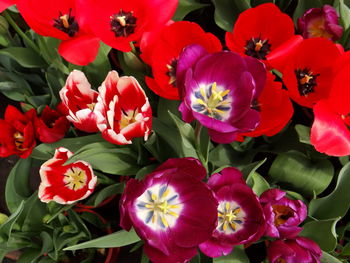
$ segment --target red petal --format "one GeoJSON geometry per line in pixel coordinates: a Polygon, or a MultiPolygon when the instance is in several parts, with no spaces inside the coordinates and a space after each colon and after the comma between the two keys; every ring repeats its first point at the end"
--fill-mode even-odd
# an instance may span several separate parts
{"type": "Polygon", "coordinates": [[[72,38],[61,42],[58,48],[59,54],[69,62],[77,65],[84,66],[95,60],[97,55],[100,44],[100,39],[92,35],[80,35],[82,36],[72,38]]]}
{"type": "Polygon", "coordinates": [[[333,156],[345,156],[350,154],[350,133],[341,116],[335,113],[325,101],[319,101],[314,107],[315,119],[311,129],[311,138],[310,136],[311,144],[315,147],[317,151],[333,156]]]}

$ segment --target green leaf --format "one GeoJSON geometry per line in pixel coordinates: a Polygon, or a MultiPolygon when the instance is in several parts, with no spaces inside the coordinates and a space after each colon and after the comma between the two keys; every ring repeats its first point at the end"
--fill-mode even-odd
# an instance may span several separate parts
{"type": "Polygon", "coordinates": [[[24,206],[24,201],[22,201],[18,206],[17,208],[11,215],[7,220],[7,221],[0,225],[0,244],[2,243],[1,238],[4,239],[5,239],[9,237],[13,227],[20,214],[22,213],[24,206]]]}
{"type": "Polygon", "coordinates": [[[28,68],[44,68],[48,66],[45,62],[36,52],[29,48],[17,47],[8,47],[10,48],[5,48],[0,50],[0,54],[3,55],[9,56],[17,62],[22,66],[28,68]]]}
{"type": "Polygon", "coordinates": [[[139,180],[142,180],[146,175],[150,173],[154,170],[155,170],[156,167],[160,165],[158,164],[150,164],[150,165],[142,167],[137,173],[135,178],[139,180]]]}
{"type": "Polygon", "coordinates": [[[117,146],[106,142],[102,143],[94,143],[89,145],[89,148],[84,147],[74,154],[65,164],[76,162],[74,161],[82,160],[90,163],[93,168],[109,174],[128,175],[133,175],[137,173],[140,168],[137,163],[137,157],[135,153],[129,148],[113,148],[117,146]],[[100,145],[109,145],[113,147],[112,149],[100,145]]]}
{"type": "Polygon", "coordinates": [[[98,54],[94,61],[88,65],[83,67],[82,71],[84,72],[89,80],[90,83],[96,88],[100,86],[111,69],[111,66],[108,57],[108,53],[110,52],[111,48],[111,47],[101,42],[98,54]]]}
{"type": "Polygon", "coordinates": [[[213,258],[213,263],[248,263],[250,262],[249,259],[245,253],[244,249],[242,245],[238,246],[235,246],[233,250],[229,255],[217,258],[213,258]]]}
{"type": "Polygon", "coordinates": [[[264,159],[260,161],[257,161],[253,163],[247,165],[242,169],[242,173],[244,177],[245,178],[246,178],[247,183],[249,186],[251,182],[251,178],[250,178],[256,171],[259,167],[260,167],[266,162],[267,158],[264,159]]]}
{"type": "Polygon", "coordinates": [[[12,214],[16,210],[23,200],[26,200],[32,193],[30,189],[29,180],[31,165],[31,157],[26,159],[19,159],[16,164],[12,169],[6,181],[5,194],[6,203],[9,210],[12,214]]]}
{"type": "Polygon", "coordinates": [[[350,184],[350,163],[347,163],[341,170],[338,177],[336,187],[332,193],[324,197],[312,200],[309,205],[309,215],[319,219],[329,219],[339,217],[343,217],[347,212],[350,206],[350,196],[348,192],[350,184]]]}
{"type": "Polygon", "coordinates": [[[335,0],[333,5],[334,5],[337,11],[340,16],[340,22],[344,29],[344,31],[348,30],[350,26],[350,9],[344,2],[344,0],[335,0]]]}
{"type": "Polygon", "coordinates": [[[343,262],[339,260],[326,252],[322,251],[322,254],[321,263],[341,263],[343,262]]]}
{"type": "Polygon", "coordinates": [[[258,173],[256,172],[251,175],[252,183],[252,189],[257,196],[259,196],[264,192],[270,188],[270,187],[269,183],[258,173]]]}
{"type": "Polygon", "coordinates": [[[124,184],[122,183],[118,183],[116,184],[110,185],[104,188],[100,191],[92,196],[87,204],[88,205],[92,203],[93,200],[93,206],[96,207],[106,199],[111,196],[116,194],[120,194],[122,193],[124,188],[124,184]]]}
{"type": "Polygon", "coordinates": [[[281,185],[288,189],[297,191],[306,195],[307,196],[313,196],[314,193],[318,194],[325,190],[333,178],[334,170],[332,163],[329,160],[325,159],[312,160],[302,153],[295,151],[291,151],[279,155],[274,161],[269,171],[270,177],[281,185]]]}
{"type": "Polygon", "coordinates": [[[215,9],[214,18],[217,25],[224,30],[230,32],[232,31],[234,22],[235,22],[238,17],[240,13],[250,8],[250,1],[248,0],[212,0],[213,4],[215,5],[215,9]]]}
{"type": "Polygon", "coordinates": [[[179,0],[179,4],[173,17],[172,20],[176,21],[180,21],[189,13],[195,10],[208,6],[208,4],[199,3],[198,1],[194,0],[179,0]]]}
{"type": "Polygon", "coordinates": [[[89,248],[101,248],[120,247],[132,244],[137,242],[141,240],[133,229],[128,232],[124,230],[121,230],[112,234],[95,239],[76,245],[68,247],[62,250],[75,250],[89,248]]]}
{"type": "Polygon", "coordinates": [[[296,126],[295,124],[295,129],[297,132],[299,137],[299,141],[302,143],[308,144],[312,144],[310,142],[310,133],[311,129],[310,127],[299,124],[297,124],[296,126]]]}
{"type": "Polygon", "coordinates": [[[158,102],[157,109],[157,117],[163,122],[172,126],[173,122],[171,118],[169,118],[169,112],[170,112],[175,115],[180,119],[181,119],[181,115],[178,109],[180,104],[180,101],[174,100],[168,100],[160,97],[158,102]]]}
{"type": "MultiPolygon", "coordinates": [[[[153,118],[153,129],[156,134],[164,140],[160,146],[162,148],[160,153],[162,159],[168,157],[193,157],[198,158],[198,156],[195,147],[195,142],[194,131],[191,125],[182,121],[176,116],[170,112],[168,112],[169,118],[172,123],[171,125],[164,122],[157,118],[153,118]],[[169,150],[164,145],[168,145],[176,155],[174,156],[169,156],[169,150]]],[[[152,141],[145,143],[146,149],[152,141]]]]}
{"type": "Polygon", "coordinates": [[[316,242],[320,247],[323,250],[328,252],[334,250],[337,244],[337,236],[336,232],[335,227],[340,217],[336,219],[334,219],[315,221],[309,222],[303,225],[303,229],[301,233],[300,232],[300,236],[304,236],[309,238],[316,242]]]}
{"type": "Polygon", "coordinates": [[[48,144],[44,144],[44,143],[39,145],[35,148],[34,149],[31,155],[31,157],[36,159],[43,160],[47,160],[53,157],[56,148],[63,147],[68,149],[73,152],[75,152],[84,146],[91,143],[98,142],[105,142],[105,141],[101,136],[101,134],[93,134],[95,135],[91,135],[73,138],[66,138],[54,143],[48,144]]]}

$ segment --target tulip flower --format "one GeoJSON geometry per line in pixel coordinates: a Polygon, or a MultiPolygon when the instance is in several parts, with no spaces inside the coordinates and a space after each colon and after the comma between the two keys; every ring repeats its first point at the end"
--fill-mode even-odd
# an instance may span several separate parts
{"type": "Polygon", "coordinates": [[[41,142],[48,143],[52,143],[57,141],[63,138],[65,134],[68,130],[70,126],[70,124],[63,113],[58,109],[56,110],[52,109],[47,105],[42,112],[40,117],[36,118],[35,123],[36,135],[41,142]]]}
{"type": "Polygon", "coordinates": [[[256,58],[264,62],[268,68],[274,67],[278,65],[284,64],[284,60],[288,57],[290,53],[299,43],[303,38],[300,36],[294,35],[294,24],[291,18],[286,14],[280,11],[276,5],[271,3],[266,3],[253,8],[251,8],[241,13],[234,25],[233,32],[226,32],[226,43],[229,49],[238,53],[256,58]]]}
{"type": "Polygon", "coordinates": [[[97,125],[102,134],[105,139],[116,144],[131,144],[131,140],[136,137],[143,137],[146,141],[151,131],[152,121],[152,111],[145,93],[135,78],[131,77],[120,77],[116,71],[111,71],[109,73],[99,89],[100,94],[96,105],[97,125]]]}
{"type": "Polygon", "coordinates": [[[323,37],[335,41],[341,38],[343,32],[343,28],[339,24],[339,16],[336,10],[332,6],[328,5],[325,5],[321,8],[312,8],[306,11],[301,18],[298,19],[298,27],[304,38],[323,37]]]}
{"type": "Polygon", "coordinates": [[[7,157],[11,155],[17,155],[22,158],[27,158],[31,153],[36,144],[35,136],[34,121],[36,117],[36,113],[34,109],[30,110],[23,114],[17,109],[13,106],[9,105],[6,109],[4,119],[0,119],[0,157],[7,157]]]}
{"type": "Polygon", "coordinates": [[[139,41],[144,33],[150,31],[155,31],[159,28],[163,27],[172,17],[174,14],[178,4],[178,0],[151,0],[147,1],[139,0],[122,0],[118,1],[102,0],[77,0],[80,8],[84,13],[87,22],[93,30],[94,34],[100,38],[104,43],[114,48],[124,52],[129,52],[131,49],[130,42],[139,41]]]}
{"type": "Polygon", "coordinates": [[[201,243],[209,239],[215,227],[217,218],[217,203],[212,192],[206,184],[201,181],[206,175],[205,169],[196,158],[180,158],[178,159],[170,159],[164,163],[142,181],[133,179],[129,180],[121,199],[120,213],[121,217],[121,225],[124,229],[130,230],[132,226],[143,241],[145,242],[144,247],[145,252],[151,261],[155,263],[169,263],[186,262],[197,254],[197,246],[201,243]]]}
{"type": "Polygon", "coordinates": [[[179,109],[181,111],[183,120],[190,122],[195,119],[199,121],[202,125],[208,128],[209,134],[212,140],[219,143],[229,143],[235,140],[239,133],[248,132],[254,130],[260,122],[260,116],[259,112],[251,107],[253,103],[259,96],[265,85],[266,77],[266,70],[264,64],[254,58],[248,57],[243,57],[236,53],[228,51],[217,52],[209,55],[206,50],[198,45],[191,45],[186,48],[180,56],[178,64],[177,77],[179,81],[179,89],[182,89],[184,97],[179,109]]]}
{"type": "Polygon", "coordinates": [[[178,59],[180,54],[185,47],[191,44],[199,44],[203,47],[210,53],[221,51],[222,47],[219,39],[210,33],[206,33],[200,26],[195,23],[184,21],[179,21],[165,27],[159,32],[149,36],[146,40],[142,39],[141,44],[141,58],[152,67],[153,78],[149,77],[146,77],[146,83],[150,89],[160,96],[169,99],[178,99],[180,98],[176,82],[176,72],[178,59]],[[155,38],[155,41],[151,38],[155,38]]]}
{"type": "Polygon", "coordinates": [[[52,201],[62,204],[70,204],[88,197],[93,191],[97,182],[97,178],[94,174],[90,164],[84,161],[77,161],[64,166],[64,163],[74,154],[67,149],[61,147],[56,149],[54,157],[45,162],[40,168],[39,172],[41,179],[38,195],[40,200],[45,203],[52,201]]]}
{"type": "Polygon", "coordinates": [[[97,100],[98,92],[91,89],[91,85],[86,78],[83,72],[77,70],[73,70],[70,74],[67,79],[64,87],[59,92],[62,103],[68,112],[67,119],[74,124],[77,129],[87,132],[97,132],[98,130],[96,121],[95,106],[97,100]]]}
{"type": "Polygon", "coordinates": [[[315,263],[320,263],[321,261],[322,252],[319,246],[313,241],[305,237],[298,237],[294,239],[281,240],[277,240],[270,243],[267,249],[268,258],[270,263],[292,262],[315,263]]]}
{"type": "Polygon", "coordinates": [[[44,36],[50,36],[62,40],[58,48],[60,55],[73,64],[82,65],[86,65],[94,60],[98,52],[100,39],[94,35],[86,21],[86,14],[79,5],[76,0],[63,0],[59,1],[51,0],[17,0],[16,5],[21,14],[29,26],[37,33],[44,36]]]}
{"type": "Polygon", "coordinates": [[[307,210],[306,206],[302,201],[298,200],[293,200],[286,197],[286,193],[278,189],[269,189],[263,193],[260,197],[260,201],[263,207],[264,212],[266,219],[266,235],[271,237],[282,238],[293,238],[299,234],[302,229],[299,225],[304,221],[307,215],[307,210]]]}
{"type": "Polygon", "coordinates": [[[228,255],[236,245],[250,243],[259,239],[263,234],[265,230],[265,220],[262,208],[257,197],[249,186],[248,187],[243,179],[240,171],[235,168],[230,167],[224,169],[219,173],[213,174],[209,179],[208,184],[213,191],[218,202],[217,212],[218,214],[218,220],[217,225],[210,239],[199,245],[202,252],[210,257],[218,257],[228,255]]]}

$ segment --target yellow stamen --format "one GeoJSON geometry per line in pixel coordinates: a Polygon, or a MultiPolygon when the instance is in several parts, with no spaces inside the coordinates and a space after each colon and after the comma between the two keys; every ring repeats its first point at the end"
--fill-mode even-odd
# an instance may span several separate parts
{"type": "Polygon", "coordinates": [[[162,216],[161,219],[162,222],[165,227],[168,227],[169,226],[167,221],[166,220],[164,216],[162,216]]]}
{"type": "Polygon", "coordinates": [[[60,16],[60,20],[61,20],[63,26],[68,29],[69,28],[69,24],[68,20],[69,18],[67,14],[60,16]]]}
{"type": "Polygon", "coordinates": [[[200,92],[203,98],[206,98],[206,94],[205,91],[203,87],[201,87],[200,90],[200,92]]]}
{"type": "Polygon", "coordinates": [[[308,83],[309,83],[310,80],[313,79],[312,73],[309,74],[311,75],[306,74],[301,80],[300,78],[300,84],[302,85],[308,83]]]}
{"type": "Polygon", "coordinates": [[[259,40],[256,44],[255,42],[255,51],[258,52],[260,51],[264,44],[265,43],[261,41],[263,40],[259,40]]]}
{"type": "Polygon", "coordinates": [[[90,103],[92,104],[87,104],[87,107],[92,111],[93,111],[96,104],[97,103],[90,103]]]}
{"type": "Polygon", "coordinates": [[[157,198],[157,195],[153,193],[151,194],[151,198],[154,202],[157,198]]]}
{"type": "Polygon", "coordinates": [[[117,20],[121,26],[124,27],[126,26],[126,19],[125,18],[127,17],[123,16],[119,16],[116,18],[116,22],[117,20]]]}

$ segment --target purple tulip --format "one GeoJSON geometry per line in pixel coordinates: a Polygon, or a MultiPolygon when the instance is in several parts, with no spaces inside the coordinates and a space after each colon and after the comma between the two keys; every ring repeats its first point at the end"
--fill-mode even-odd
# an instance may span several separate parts
{"type": "Polygon", "coordinates": [[[201,243],[209,239],[216,225],[217,215],[217,202],[214,197],[213,193],[207,185],[201,181],[206,175],[206,170],[197,159],[191,158],[181,158],[177,159],[170,159],[163,164],[152,173],[147,176],[142,182],[134,179],[129,180],[121,199],[120,211],[121,219],[120,225],[125,229],[130,230],[132,226],[143,241],[145,241],[144,250],[151,261],[155,263],[162,263],[166,262],[173,263],[186,262],[197,254],[197,246],[201,243]]]}
{"type": "Polygon", "coordinates": [[[269,189],[263,193],[260,197],[260,201],[263,207],[267,225],[265,235],[272,237],[279,238],[295,238],[303,228],[297,226],[303,222],[307,215],[307,209],[305,205],[302,201],[298,200],[292,200],[286,197],[285,198],[286,193],[278,189],[269,189]]]}
{"type": "Polygon", "coordinates": [[[239,133],[251,131],[259,124],[260,118],[259,112],[252,108],[263,88],[266,80],[266,70],[264,64],[257,60],[251,57],[242,57],[237,53],[225,51],[210,54],[202,47],[198,45],[190,45],[184,49],[179,58],[177,68],[177,80],[180,96],[183,100],[179,108],[180,112],[181,110],[183,121],[190,122],[196,119],[204,126],[208,128],[209,134],[212,140],[219,143],[229,143],[235,140],[239,133]]]}
{"type": "Polygon", "coordinates": [[[259,239],[263,234],[265,230],[265,221],[263,211],[258,199],[251,189],[245,183],[239,170],[230,167],[224,169],[219,173],[213,174],[209,179],[208,184],[215,193],[218,204],[217,210],[218,218],[217,226],[210,239],[199,245],[202,252],[210,257],[218,257],[229,254],[235,245],[251,243],[259,239]]]}
{"type": "Polygon", "coordinates": [[[277,240],[270,243],[267,249],[268,258],[270,263],[292,262],[313,263],[317,263],[321,262],[320,259],[322,255],[322,252],[318,245],[313,241],[307,238],[303,237],[298,237],[294,239],[281,240],[277,240]]]}
{"type": "Polygon", "coordinates": [[[302,17],[298,19],[298,24],[299,30],[302,34],[304,38],[323,37],[334,41],[340,39],[343,32],[343,28],[339,24],[339,16],[336,11],[331,5],[325,5],[321,8],[312,8],[306,11],[302,17]]]}

